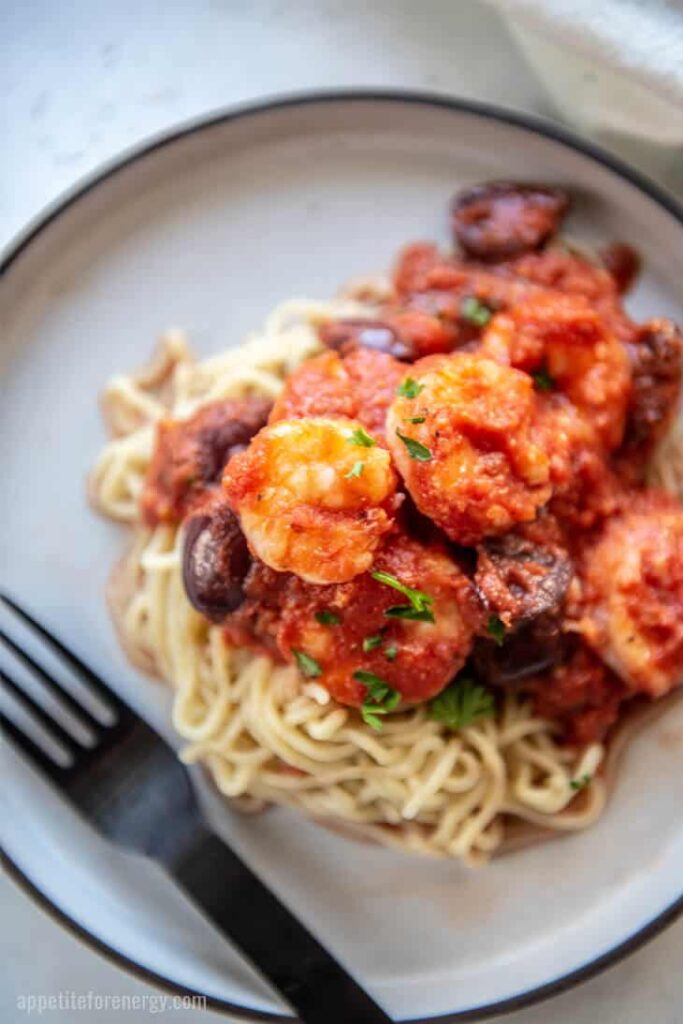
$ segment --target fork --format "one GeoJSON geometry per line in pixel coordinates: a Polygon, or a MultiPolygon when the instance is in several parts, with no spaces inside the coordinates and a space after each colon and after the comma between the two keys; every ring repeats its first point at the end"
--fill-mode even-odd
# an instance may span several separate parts
{"type": "Polygon", "coordinates": [[[0,723],[5,734],[100,835],[121,847],[157,861],[206,916],[272,984],[306,1024],[390,1024],[390,1018],[226,843],[210,830],[204,820],[187,771],[170,746],[73,653],[8,596],[0,595],[1,601],[41,639],[111,713],[110,725],[98,720],[37,661],[1,629],[1,641],[72,717],[94,735],[94,746],[85,746],[64,728],[5,671],[0,671],[3,685],[15,699],[68,754],[71,762],[64,767],[54,760],[3,712],[0,723]]]}

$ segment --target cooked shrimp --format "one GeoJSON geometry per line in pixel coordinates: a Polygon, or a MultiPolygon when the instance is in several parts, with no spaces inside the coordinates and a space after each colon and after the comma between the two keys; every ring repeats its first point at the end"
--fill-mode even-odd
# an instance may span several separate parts
{"type": "Polygon", "coordinates": [[[592,528],[601,520],[614,513],[618,506],[623,489],[616,475],[604,457],[604,450],[593,426],[566,397],[558,393],[538,395],[538,416],[536,422],[536,436],[542,439],[542,445],[550,459],[550,477],[554,494],[548,507],[564,529],[566,545],[571,549],[581,541],[581,532],[592,528]]]}
{"type": "Polygon", "coordinates": [[[482,338],[481,353],[499,362],[536,375],[540,388],[557,390],[566,396],[595,428],[598,437],[607,451],[615,450],[622,440],[631,387],[631,371],[626,347],[607,328],[604,321],[582,295],[545,295],[530,297],[493,318],[482,338]]]}
{"type": "Polygon", "coordinates": [[[346,583],[316,587],[290,574],[276,573],[255,562],[245,582],[246,601],[223,622],[227,638],[238,645],[255,646],[287,661],[297,662],[341,704],[360,706],[367,696],[367,675],[376,676],[408,702],[426,701],[445,687],[464,664],[472,645],[473,631],[482,615],[471,581],[462,573],[441,542],[421,543],[398,528],[379,546],[372,569],[383,574],[380,579],[366,572],[346,583]],[[406,597],[385,579],[421,593],[429,603],[424,619],[395,615],[398,606],[410,611],[406,597]]]}
{"type": "Polygon", "coordinates": [[[636,495],[622,514],[611,519],[596,543],[584,552],[582,563],[584,617],[580,623],[586,640],[623,680],[632,691],[641,691],[657,698],[683,682],[683,507],[663,493],[650,492],[646,495],[636,495]]]}
{"type": "Polygon", "coordinates": [[[517,523],[533,520],[539,507],[547,502],[551,493],[549,461],[546,453],[536,442],[533,431],[537,405],[531,379],[525,374],[477,355],[459,354],[429,357],[414,364],[391,407],[387,419],[387,437],[394,459],[409,491],[420,511],[439,525],[454,540],[464,545],[474,544],[486,536],[504,533],[517,523]]]}
{"type": "Polygon", "coordinates": [[[396,492],[397,481],[388,452],[354,420],[312,418],[280,421],[261,430],[246,450],[230,459],[223,478],[223,487],[238,516],[252,553],[276,571],[289,571],[312,583],[343,582],[370,568],[379,540],[393,525],[393,514],[399,502],[396,492]]]}

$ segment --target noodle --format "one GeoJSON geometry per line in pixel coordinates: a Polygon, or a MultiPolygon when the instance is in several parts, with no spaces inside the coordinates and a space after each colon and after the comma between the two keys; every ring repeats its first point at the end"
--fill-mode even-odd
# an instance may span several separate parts
{"type": "MultiPolygon", "coordinates": [[[[139,522],[138,500],[153,447],[155,422],[164,416],[185,417],[207,402],[250,393],[277,396],[286,374],[319,349],[315,325],[332,316],[373,316],[373,306],[348,299],[330,303],[292,301],[276,307],[262,330],[243,345],[201,362],[194,361],[180,332],[169,332],[162,340],[156,363],[138,374],[114,379],[105,390],[104,409],[113,437],[97,460],[90,481],[91,497],[99,511],[134,527],[132,550],[111,579],[110,600],[122,641],[133,662],[169,680],[174,688],[173,725],[187,742],[182,759],[205,764],[220,791],[249,810],[270,802],[291,806],[323,821],[341,824],[354,834],[417,853],[461,858],[471,864],[481,863],[503,847],[507,824],[513,819],[556,831],[585,829],[599,816],[605,801],[605,785],[599,775],[577,796],[571,780],[597,772],[605,752],[597,743],[582,751],[557,744],[553,724],[533,716],[529,703],[519,695],[507,694],[495,717],[453,732],[428,717],[422,705],[388,717],[380,735],[368,727],[355,709],[336,704],[322,686],[302,679],[294,668],[225,644],[220,626],[212,625],[193,609],[185,596],[181,575],[181,533],[171,525],[148,529],[139,522]]],[[[355,292],[368,300],[373,293],[367,284],[355,292]]]]}

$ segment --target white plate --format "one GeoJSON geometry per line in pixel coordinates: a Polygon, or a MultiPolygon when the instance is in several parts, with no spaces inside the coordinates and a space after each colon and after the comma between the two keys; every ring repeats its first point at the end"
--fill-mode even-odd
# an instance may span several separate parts
{"type": "MultiPolygon", "coordinates": [[[[0,289],[4,397],[1,406],[3,528],[0,537],[3,586],[33,609],[169,737],[168,693],[127,666],[114,638],[103,599],[105,579],[124,541],[122,530],[92,515],[85,502],[83,479],[104,438],[95,398],[109,375],[140,363],[163,327],[183,324],[202,353],[234,344],[280,300],[297,295],[327,297],[348,277],[385,268],[401,244],[414,238],[447,238],[446,202],[460,185],[494,177],[528,178],[568,187],[577,198],[567,228],[578,239],[621,239],[638,246],[646,269],[628,305],[635,317],[683,314],[677,295],[683,275],[683,228],[672,203],[629,171],[551,129],[473,105],[411,97],[355,95],[280,102],[207,120],[126,158],[58,206],[10,252],[0,289]]],[[[680,704],[631,746],[611,807],[591,831],[503,858],[480,872],[349,842],[281,810],[246,819],[231,814],[200,779],[215,824],[398,1020],[484,1011],[501,1002],[536,997],[565,984],[568,975],[585,976],[673,916],[683,888],[683,709],[680,704]]],[[[5,748],[2,823],[5,848],[17,869],[63,916],[130,963],[219,1002],[271,1014],[284,1013],[283,1005],[153,866],[105,846],[13,754],[5,748]]]]}

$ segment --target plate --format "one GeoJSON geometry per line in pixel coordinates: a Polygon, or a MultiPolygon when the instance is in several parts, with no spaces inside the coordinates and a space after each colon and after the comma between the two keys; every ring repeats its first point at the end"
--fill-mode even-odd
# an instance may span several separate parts
{"type": "MultiPolygon", "coordinates": [[[[208,118],[125,157],[55,206],[8,253],[0,286],[4,396],[0,409],[4,527],[0,539],[3,586],[37,613],[170,740],[169,693],[130,668],[116,643],[103,598],[109,568],[125,542],[121,529],[92,515],[85,501],[84,478],[104,439],[95,396],[109,376],[143,361],[155,337],[168,325],[183,325],[202,354],[236,344],[279,300],[295,296],[328,297],[348,278],[386,268],[400,245],[417,237],[446,240],[446,204],[464,183],[502,177],[528,178],[569,188],[576,199],[566,233],[582,241],[621,239],[638,247],[646,268],[627,306],[636,318],[683,315],[678,295],[683,274],[683,219],[674,202],[622,165],[559,131],[523,117],[463,102],[413,95],[339,94],[281,100],[208,118]]],[[[475,1017],[530,1001],[589,975],[672,919],[682,902],[683,708],[680,703],[630,746],[609,811],[591,831],[503,857],[480,872],[348,841],[279,808],[249,819],[230,812],[200,775],[195,776],[212,821],[398,1021],[475,1017]]],[[[203,995],[239,1016],[281,1020],[287,1008],[152,865],[108,847],[71,813],[12,751],[4,749],[3,843],[17,874],[80,933],[148,976],[203,995]]]]}

